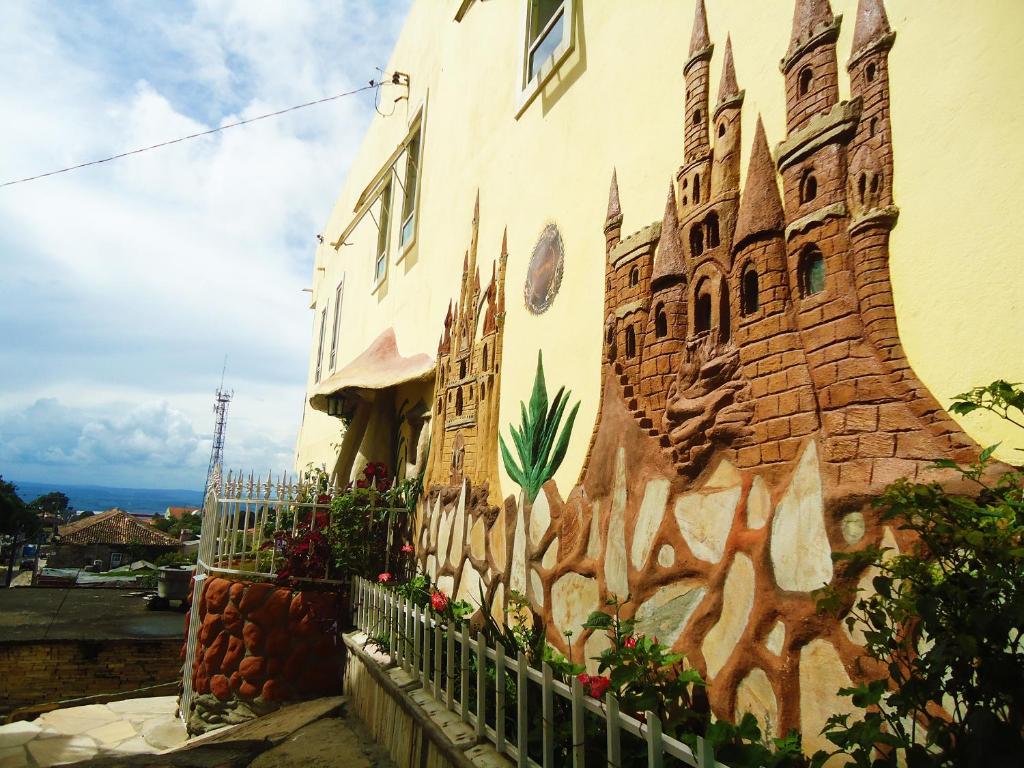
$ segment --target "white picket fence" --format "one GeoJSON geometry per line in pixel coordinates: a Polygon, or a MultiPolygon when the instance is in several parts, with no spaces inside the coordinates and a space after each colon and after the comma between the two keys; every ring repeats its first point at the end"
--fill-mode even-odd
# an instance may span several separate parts
{"type": "Polygon", "coordinates": [[[371,638],[387,637],[386,648],[394,663],[416,678],[428,694],[475,729],[478,742],[490,741],[500,753],[508,755],[519,767],[552,768],[555,764],[554,697],[560,697],[571,705],[572,767],[585,767],[585,719],[588,713],[604,720],[607,737],[605,766],[622,768],[622,733],[632,734],[646,743],[648,768],[661,768],[666,762],[701,768],[728,768],[714,760],[713,750],[698,736],[696,753],[683,743],[662,733],[661,720],[651,711],[645,713],[646,723],[621,712],[616,698],[608,692],[602,702],[584,694],[581,682],[574,678],[571,686],[553,678],[553,669],[545,662],[540,670],[529,666],[525,655],[509,656],[501,643],[491,648],[481,632],[472,638],[465,623],[458,631],[451,631],[430,608],[421,609],[392,591],[358,577],[353,584],[353,614],[356,626],[371,638]],[[506,733],[506,672],[514,677],[517,692],[527,691],[530,685],[540,686],[543,728],[540,764],[528,755],[528,695],[516,695],[514,733],[506,733]],[[487,669],[493,663],[494,683],[488,686],[487,669]],[[475,686],[471,673],[471,659],[475,659],[475,686]],[[495,727],[487,723],[489,707],[495,727]],[[479,693],[475,697],[470,695],[471,686],[479,693]]]}

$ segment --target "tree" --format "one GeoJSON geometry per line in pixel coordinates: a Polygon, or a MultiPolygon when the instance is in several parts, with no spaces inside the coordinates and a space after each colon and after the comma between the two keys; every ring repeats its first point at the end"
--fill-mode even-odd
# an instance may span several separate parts
{"type": "Polygon", "coordinates": [[[17,493],[16,487],[13,483],[7,482],[0,475],[0,535],[10,538],[8,564],[5,584],[9,587],[13,574],[15,555],[20,545],[35,536],[41,529],[40,521],[37,512],[27,506],[17,493]]]}
{"type": "MultiPolygon", "coordinates": [[[[1024,472],[991,464],[992,445],[974,464],[962,466],[948,459],[936,462],[938,467],[958,472],[974,490],[967,494],[951,494],[937,483],[917,484],[902,480],[888,487],[877,504],[881,519],[912,533],[913,543],[903,552],[895,554],[877,547],[833,556],[853,567],[871,567],[873,592],[853,596],[834,589],[825,590],[821,608],[841,612],[849,605],[848,627],[863,630],[866,656],[878,663],[879,678],[841,691],[865,710],[860,718],[834,714],[824,730],[828,739],[858,767],[887,768],[905,764],[910,768],[1009,765],[1024,755],[1024,472]]],[[[1017,385],[999,381],[958,396],[950,411],[963,415],[982,408],[1024,428],[1024,391],[1017,385]]],[[[820,764],[828,756],[823,751],[814,757],[820,764]]]]}
{"type": "Polygon", "coordinates": [[[68,496],[62,492],[51,492],[38,497],[28,505],[42,513],[52,514],[56,515],[62,523],[68,522],[74,517],[75,512],[74,508],[70,506],[68,496]]]}

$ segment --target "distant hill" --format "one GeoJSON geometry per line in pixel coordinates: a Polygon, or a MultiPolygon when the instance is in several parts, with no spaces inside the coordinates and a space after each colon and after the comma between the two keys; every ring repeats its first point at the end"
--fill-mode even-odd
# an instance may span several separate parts
{"type": "Polygon", "coordinates": [[[177,489],[146,489],[122,488],[88,485],[79,485],[25,482],[14,480],[19,496],[27,502],[49,492],[60,491],[68,495],[71,506],[80,511],[102,511],[117,507],[129,512],[142,513],[164,513],[169,506],[193,506],[197,508],[202,505],[203,493],[197,490],[177,489]]]}

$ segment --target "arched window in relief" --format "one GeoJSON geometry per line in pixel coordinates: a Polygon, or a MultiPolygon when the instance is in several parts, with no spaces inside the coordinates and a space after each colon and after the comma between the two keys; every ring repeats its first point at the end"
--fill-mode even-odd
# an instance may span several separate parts
{"type": "Polygon", "coordinates": [[[724,285],[720,288],[719,297],[719,310],[718,319],[719,337],[720,341],[725,342],[729,340],[731,335],[731,316],[729,298],[729,292],[724,285]]]}
{"type": "Polygon", "coordinates": [[[872,117],[869,123],[869,136],[874,137],[877,127],[877,118],[872,117]]]}
{"type": "Polygon", "coordinates": [[[461,387],[457,390],[455,406],[456,415],[461,417],[463,410],[463,396],[462,389],[461,387]]]}
{"type": "Polygon", "coordinates": [[[710,292],[710,287],[708,279],[704,278],[698,284],[695,295],[695,311],[694,326],[696,334],[703,333],[710,330],[712,321],[712,300],[710,292]]]}
{"type": "Polygon", "coordinates": [[[695,174],[694,179],[693,192],[692,192],[694,204],[699,204],[700,202],[701,195],[700,178],[699,174],[695,174]]]}
{"type": "Polygon", "coordinates": [[[825,287],[825,280],[826,274],[824,257],[818,247],[810,246],[801,255],[799,266],[799,282],[802,296],[808,296],[822,292],[825,287]]]}
{"type": "Polygon", "coordinates": [[[701,121],[702,116],[702,112],[698,108],[693,114],[693,125],[699,125],[701,121]]]}
{"type": "Polygon", "coordinates": [[[876,72],[876,65],[873,63],[869,63],[866,68],[866,78],[868,82],[872,82],[875,78],[876,72]]]}
{"type": "Polygon", "coordinates": [[[606,342],[608,350],[608,357],[609,361],[614,361],[617,355],[617,351],[614,325],[609,324],[606,333],[606,342]]]}
{"type": "Polygon", "coordinates": [[[813,71],[810,67],[806,67],[799,73],[799,91],[800,95],[805,95],[809,92],[814,76],[813,71]]]}
{"type": "Polygon", "coordinates": [[[803,175],[800,186],[800,203],[806,203],[815,199],[817,195],[817,183],[816,178],[812,170],[808,170],[803,175]]]}
{"type": "Polygon", "coordinates": [[[484,400],[486,392],[486,383],[481,381],[479,393],[480,402],[484,400]]]}
{"type": "Polygon", "coordinates": [[[726,131],[726,125],[724,121],[719,124],[718,131],[718,137],[723,137],[726,131]]]}
{"type": "Polygon", "coordinates": [[[710,212],[705,221],[707,248],[717,247],[720,243],[719,222],[718,215],[714,212],[710,212]]]}
{"type": "Polygon", "coordinates": [[[655,333],[656,337],[661,338],[667,336],[668,330],[668,323],[664,305],[663,303],[659,303],[656,308],[655,313],[655,333]]]}
{"type": "Polygon", "coordinates": [[[861,173],[859,177],[858,184],[858,188],[859,200],[862,205],[865,201],[866,187],[866,174],[861,173]]]}
{"type": "Polygon", "coordinates": [[[639,268],[635,265],[630,272],[630,279],[629,277],[630,286],[637,286],[639,283],[639,268]]]}
{"type": "Polygon", "coordinates": [[[701,255],[704,249],[704,245],[703,228],[701,224],[697,223],[692,226],[690,232],[690,243],[691,255],[695,257],[701,255]]]}
{"type": "Polygon", "coordinates": [[[634,328],[632,326],[628,326],[626,330],[626,354],[627,358],[634,358],[636,354],[636,341],[634,328]]]}
{"type": "Polygon", "coordinates": [[[759,285],[758,274],[755,267],[751,264],[746,267],[743,273],[741,283],[741,311],[743,315],[750,315],[757,312],[759,308],[759,285]]]}
{"type": "Polygon", "coordinates": [[[488,366],[489,359],[488,358],[488,348],[486,344],[483,346],[482,357],[482,364],[484,369],[486,370],[488,366]]]}

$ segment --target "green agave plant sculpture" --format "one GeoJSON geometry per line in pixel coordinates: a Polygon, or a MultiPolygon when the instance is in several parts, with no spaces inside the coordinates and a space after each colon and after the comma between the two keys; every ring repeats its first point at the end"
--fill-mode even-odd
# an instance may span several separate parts
{"type": "Polygon", "coordinates": [[[510,431],[519,461],[517,465],[503,438],[499,435],[500,447],[505,468],[511,478],[522,488],[530,502],[534,501],[544,483],[552,477],[564,459],[573,425],[580,403],[572,408],[560,433],[559,429],[570,394],[562,386],[549,406],[542,361],[542,355],[539,350],[536,376],[529,406],[521,402],[521,424],[518,429],[510,423],[510,431]]]}

